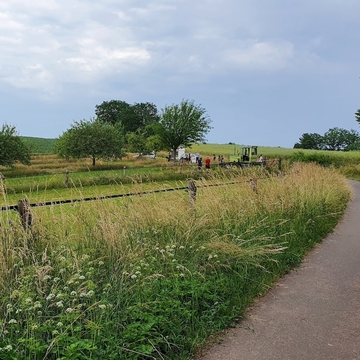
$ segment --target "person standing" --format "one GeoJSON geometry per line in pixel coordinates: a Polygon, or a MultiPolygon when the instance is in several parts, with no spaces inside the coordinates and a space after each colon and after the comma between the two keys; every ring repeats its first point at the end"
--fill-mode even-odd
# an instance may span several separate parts
{"type": "Polygon", "coordinates": [[[211,160],[209,156],[208,155],[205,161],[205,167],[206,169],[210,169],[210,166],[211,160]]]}
{"type": "Polygon", "coordinates": [[[198,170],[202,170],[202,159],[200,156],[198,159],[198,170]]]}

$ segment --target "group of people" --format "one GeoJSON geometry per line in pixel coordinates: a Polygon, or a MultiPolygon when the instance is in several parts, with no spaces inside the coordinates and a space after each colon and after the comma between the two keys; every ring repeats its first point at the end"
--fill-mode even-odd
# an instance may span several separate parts
{"type": "MultiPolygon", "coordinates": [[[[203,165],[203,162],[202,157],[198,157],[197,160],[198,170],[201,170],[203,165]]],[[[207,158],[205,160],[205,167],[206,169],[210,169],[211,160],[209,156],[207,156],[207,158]]]]}

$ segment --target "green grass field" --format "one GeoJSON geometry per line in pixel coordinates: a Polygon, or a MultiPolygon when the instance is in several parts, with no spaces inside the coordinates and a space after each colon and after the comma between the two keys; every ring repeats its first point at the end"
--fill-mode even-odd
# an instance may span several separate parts
{"type": "MultiPolygon", "coordinates": [[[[166,153],[160,153],[156,160],[128,157],[114,162],[101,162],[92,169],[89,160],[67,162],[52,155],[35,155],[32,160],[33,165],[0,170],[5,176],[6,193],[0,188],[0,206],[16,204],[22,197],[37,202],[95,197],[99,199],[31,208],[33,223],[31,230],[24,230],[16,211],[1,211],[0,223],[0,358],[5,360],[72,359],[144,359],[189,360],[204,345],[209,337],[234,324],[244,313],[245,309],[277,279],[299,263],[305,254],[334,228],[341,217],[352,193],[342,172],[355,179],[359,173],[359,153],[329,153],[259,147],[265,158],[284,158],[282,169],[256,166],[244,169],[220,168],[215,160],[210,171],[200,171],[194,166],[166,162],[166,153]],[[189,179],[194,179],[198,187],[196,201],[190,199],[186,189],[189,179]],[[113,199],[100,199],[105,196],[131,192],[139,195],[113,199]],[[184,188],[177,191],[141,194],[146,191],[175,187],[184,188]],[[70,170],[70,183],[65,187],[65,170],[70,170]],[[250,178],[257,179],[256,189],[248,183],[250,178]]],[[[233,145],[195,144],[191,152],[199,152],[202,156],[215,155],[231,156],[235,150],[233,145]]]]}

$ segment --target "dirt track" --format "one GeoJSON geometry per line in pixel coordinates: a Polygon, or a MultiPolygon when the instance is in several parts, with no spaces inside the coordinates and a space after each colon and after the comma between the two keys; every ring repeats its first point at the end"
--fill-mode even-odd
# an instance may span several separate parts
{"type": "Polygon", "coordinates": [[[329,236],[308,255],[300,267],[281,279],[272,290],[248,311],[245,319],[223,337],[224,341],[208,350],[199,360],[318,360],[326,359],[347,360],[360,359],[360,182],[350,181],[354,191],[354,198],[350,204],[342,220],[333,233],[329,236]]]}

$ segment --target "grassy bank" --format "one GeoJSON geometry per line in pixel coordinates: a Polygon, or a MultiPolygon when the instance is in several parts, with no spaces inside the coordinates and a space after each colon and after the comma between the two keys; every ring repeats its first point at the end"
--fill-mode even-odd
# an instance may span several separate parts
{"type": "MultiPolygon", "coordinates": [[[[14,218],[3,218],[0,230],[0,357],[6,359],[189,359],[210,334],[220,331],[238,319],[253,299],[266,291],[273,281],[294,266],[298,265],[305,253],[330,232],[342,215],[351,193],[345,179],[332,169],[325,169],[313,164],[297,164],[282,178],[270,174],[258,180],[257,193],[250,188],[247,177],[238,174],[239,184],[220,187],[202,187],[198,189],[196,204],[190,205],[187,192],[174,192],[117,200],[110,200],[34,209],[35,223],[31,234],[24,232],[14,218]]],[[[197,181],[210,186],[217,178],[197,181]]]]}

